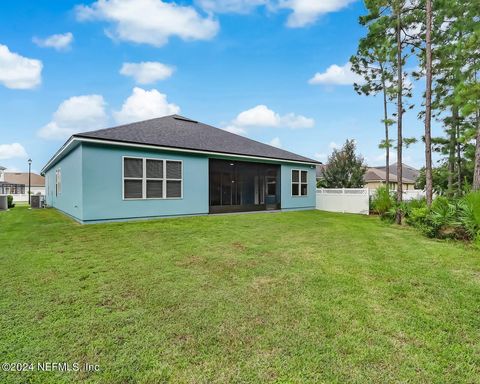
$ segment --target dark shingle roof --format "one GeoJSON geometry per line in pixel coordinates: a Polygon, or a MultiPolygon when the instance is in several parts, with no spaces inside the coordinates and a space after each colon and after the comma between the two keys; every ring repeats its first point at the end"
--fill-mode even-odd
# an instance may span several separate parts
{"type": "Polygon", "coordinates": [[[111,128],[77,134],[73,137],[96,139],[159,146],[220,153],[243,155],[312,163],[318,163],[317,161],[268,145],[226,131],[221,129],[176,115],[172,115],[159,118],[133,123],[111,128]]]}

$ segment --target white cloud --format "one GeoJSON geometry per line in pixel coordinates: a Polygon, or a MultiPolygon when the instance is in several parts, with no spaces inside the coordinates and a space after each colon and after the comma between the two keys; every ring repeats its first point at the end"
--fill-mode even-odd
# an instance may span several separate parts
{"type": "Polygon", "coordinates": [[[27,58],[15,53],[11,52],[7,46],[0,44],[0,83],[8,88],[15,89],[33,89],[41,83],[41,74],[43,66],[42,62],[39,60],[27,58]]]}
{"type": "Polygon", "coordinates": [[[47,37],[43,39],[37,37],[33,37],[32,41],[37,45],[41,47],[50,47],[60,51],[69,49],[71,44],[73,41],[73,33],[68,32],[64,34],[55,34],[47,37]]]}
{"type": "Polygon", "coordinates": [[[239,113],[234,121],[234,125],[247,126],[268,127],[272,127],[277,125],[280,119],[279,115],[264,105],[257,105],[257,106],[248,110],[239,113]]]}
{"type": "Polygon", "coordinates": [[[108,117],[105,111],[105,102],[102,96],[98,95],[85,95],[81,96],[74,96],[62,102],[54,114],[52,120],[38,131],[39,136],[45,139],[61,140],[69,137],[73,134],[84,131],[94,130],[104,128],[108,121],[108,117]]]}
{"type": "Polygon", "coordinates": [[[286,127],[295,129],[300,128],[309,128],[314,126],[314,120],[301,115],[297,115],[293,113],[290,113],[282,116],[270,109],[265,105],[258,105],[253,108],[244,111],[237,115],[233,122],[232,122],[234,126],[247,127],[286,127]]]}
{"type": "Polygon", "coordinates": [[[198,5],[207,11],[222,13],[247,13],[257,7],[262,5],[266,5],[270,2],[267,0],[197,0],[198,5]]]}
{"type": "Polygon", "coordinates": [[[290,9],[294,12],[289,17],[287,21],[287,26],[294,28],[303,27],[307,25],[312,24],[321,16],[325,14],[337,11],[347,6],[356,0],[281,0],[278,7],[283,8],[290,9]]]}
{"type": "Polygon", "coordinates": [[[182,6],[172,2],[165,2],[161,0],[98,0],[89,6],[81,5],[76,7],[77,18],[82,21],[93,20],[105,20],[114,24],[114,29],[106,34],[119,40],[161,46],[166,44],[171,36],[177,36],[184,40],[205,40],[213,38],[219,30],[219,23],[210,16],[202,17],[192,6],[182,6]]]}
{"type": "Polygon", "coordinates": [[[339,66],[335,64],[328,67],[326,71],[322,73],[316,73],[313,78],[309,79],[309,84],[315,85],[319,84],[332,85],[351,85],[354,83],[362,83],[365,79],[351,71],[351,64],[349,62],[342,66],[339,66]]]}
{"type": "Polygon", "coordinates": [[[279,137],[276,137],[272,139],[269,143],[269,145],[279,148],[283,148],[282,147],[281,141],[279,137]]]}
{"type": "Polygon", "coordinates": [[[222,129],[231,133],[233,133],[239,135],[246,135],[247,131],[243,128],[232,125],[229,125],[222,129]]]}
{"type": "Polygon", "coordinates": [[[174,68],[159,62],[141,62],[139,63],[124,63],[120,71],[120,74],[133,77],[137,83],[142,84],[147,84],[166,79],[172,75],[174,71],[174,68]]]}
{"type": "Polygon", "coordinates": [[[323,162],[327,161],[328,157],[328,155],[324,153],[315,153],[314,156],[316,159],[322,162],[323,162]]]}
{"type": "Polygon", "coordinates": [[[332,141],[332,142],[329,143],[329,148],[332,150],[336,149],[340,149],[342,147],[336,143],[332,141]]]}
{"type": "Polygon", "coordinates": [[[113,115],[117,123],[122,124],[154,118],[160,117],[173,114],[178,114],[180,111],[180,107],[167,101],[167,96],[154,89],[148,91],[138,87],[135,87],[131,95],[124,102],[120,111],[113,112],[113,115]]]}
{"type": "Polygon", "coordinates": [[[356,0],[196,0],[196,3],[208,12],[229,13],[247,13],[260,6],[265,6],[271,11],[287,9],[292,11],[287,20],[287,26],[293,28],[303,27],[315,23],[320,16],[328,13],[338,11],[356,0]]]}
{"type": "Polygon", "coordinates": [[[27,154],[25,149],[21,144],[17,143],[14,143],[10,144],[0,144],[0,160],[5,160],[15,158],[26,158],[27,154]]]}

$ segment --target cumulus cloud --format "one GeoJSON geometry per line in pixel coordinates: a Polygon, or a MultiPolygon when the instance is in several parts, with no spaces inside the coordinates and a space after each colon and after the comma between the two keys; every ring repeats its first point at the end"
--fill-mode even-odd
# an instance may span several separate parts
{"type": "Polygon", "coordinates": [[[32,41],[37,45],[41,47],[48,47],[53,48],[60,51],[69,49],[73,40],[73,33],[68,32],[64,34],[55,34],[42,39],[43,38],[33,37],[32,41]]]}
{"type": "Polygon", "coordinates": [[[265,105],[258,105],[250,109],[239,113],[233,122],[233,125],[238,127],[284,127],[296,129],[299,128],[309,128],[314,126],[314,120],[301,115],[297,115],[293,113],[290,113],[282,116],[270,109],[265,105]]]}
{"type": "Polygon", "coordinates": [[[247,13],[260,6],[264,6],[273,11],[285,9],[292,11],[287,20],[287,26],[293,28],[303,27],[314,23],[321,16],[328,13],[338,11],[347,6],[356,0],[196,0],[197,4],[207,11],[211,12],[228,13],[247,13]]]}
{"type": "Polygon", "coordinates": [[[272,139],[269,143],[269,145],[279,148],[283,148],[282,147],[281,141],[279,137],[276,137],[272,139]]]}
{"type": "Polygon", "coordinates": [[[0,84],[12,89],[33,89],[41,83],[41,74],[43,66],[42,62],[39,60],[27,58],[15,53],[11,52],[7,46],[0,44],[0,84]]]}
{"type": "Polygon", "coordinates": [[[232,121],[223,128],[226,131],[240,135],[246,135],[248,128],[259,128],[263,127],[270,128],[285,128],[296,129],[313,127],[315,123],[314,119],[292,113],[281,115],[270,109],[265,105],[258,105],[240,113],[232,121]]]}
{"type": "Polygon", "coordinates": [[[243,128],[232,125],[229,125],[222,129],[231,133],[233,133],[239,135],[246,135],[247,131],[243,128]]]}
{"type": "Polygon", "coordinates": [[[54,114],[52,120],[40,129],[38,133],[40,137],[46,139],[61,140],[65,139],[78,132],[93,130],[104,128],[108,121],[108,117],[105,111],[105,102],[102,96],[98,95],[85,95],[81,96],[74,96],[62,102],[54,114]]]}
{"type": "Polygon", "coordinates": [[[138,87],[134,87],[132,94],[125,100],[120,111],[114,111],[113,115],[117,123],[122,124],[154,118],[160,117],[173,114],[178,114],[180,111],[180,107],[167,101],[167,95],[161,93],[155,89],[148,91],[138,87]]]}
{"type": "Polygon", "coordinates": [[[6,160],[16,158],[26,158],[27,154],[25,148],[19,143],[13,143],[11,144],[0,144],[0,160],[6,160]]]}
{"type": "Polygon", "coordinates": [[[324,153],[322,153],[318,152],[314,154],[315,159],[319,160],[319,161],[323,162],[327,161],[328,157],[328,154],[324,153]]]}
{"type": "Polygon", "coordinates": [[[138,63],[124,63],[120,71],[120,74],[133,77],[137,83],[142,84],[148,84],[153,83],[157,81],[166,79],[172,75],[174,71],[173,67],[163,64],[159,62],[142,62],[138,63]]]}
{"type": "Polygon", "coordinates": [[[246,13],[254,9],[255,7],[269,4],[269,0],[197,0],[196,3],[201,7],[207,11],[211,11],[221,13],[246,13]]]}
{"type": "Polygon", "coordinates": [[[165,2],[161,0],[98,0],[89,6],[81,5],[76,7],[77,19],[81,21],[98,20],[108,21],[113,24],[113,29],[108,31],[108,35],[118,40],[149,44],[157,47],[165,45],[171,36],[176,36],[184,40],[207,40],[213,38],[219,30],[219,24],[212,16],[202,17],[193,7],[179,5],[173,2],[165,2]]]}
{"type": "Polygon", "coordinates": [[[354,83],[361,83],[365,80],[362,77],[354,73],[351,68],[351,64],[349,62],[342,66],[339,66],[335,64],[328,67],[326,71],[322,73],[317,72],[309,81],[309,84],[315,85],[319,84],[330,85],[351,85],[354,83]]]}
{"type": "Polygon", "coordinates": [[[356,0],[284,0],[279,2],[279,8],[291,9],[293,11],[288,18],[287,25],[292,28],[297,28],[306,26],[314,23],[321,16],[325,14],[338,11],[356,0]]]}

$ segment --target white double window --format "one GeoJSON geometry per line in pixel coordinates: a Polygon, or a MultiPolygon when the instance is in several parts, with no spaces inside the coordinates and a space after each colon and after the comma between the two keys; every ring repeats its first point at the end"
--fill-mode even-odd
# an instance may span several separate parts
{"type": "Polygon", "coordinates": [[[292,179],[292,196],[306,196],[308,193],[308,172],[304,170],[292,170],[291,175],[292,179]]]}
{"type": "Polygon", "coordinates": [[[182,198],[183,184],[183,166],[182,161],[131,157],[123,157],[123,199],[157,199],[182,198]]]}

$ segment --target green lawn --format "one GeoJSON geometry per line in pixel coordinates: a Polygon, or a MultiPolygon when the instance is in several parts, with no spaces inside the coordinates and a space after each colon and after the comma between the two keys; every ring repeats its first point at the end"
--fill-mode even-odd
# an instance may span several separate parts
{"type": "Polygon", "coordinates": [[[129,223],[115,223],[80,226],[54,210],[29,210],[19,206],[8,212],[0,212],[0,362],[72,362],[100,364],[100,372],[0,372],[0,383],[45,383],[78,382],[101,383],[271,383],[480,383],[480,252],[468,245],[430,240],[411,229],[382,224],[377,218],[310,211],[282,213],[210,216],[129,223]]]}

